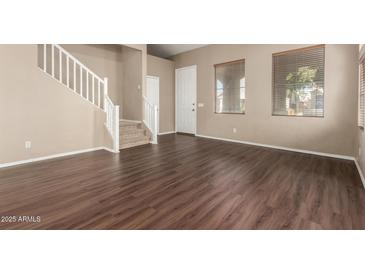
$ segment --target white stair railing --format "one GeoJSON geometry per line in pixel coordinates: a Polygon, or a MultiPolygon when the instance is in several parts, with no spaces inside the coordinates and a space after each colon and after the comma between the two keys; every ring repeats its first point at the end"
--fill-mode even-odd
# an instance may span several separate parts
{"type": "Polygon", "coordinates": [[[108,79],[99,77],[99,76],[84,65],[76,58],[60,46],[56,44],[45,44],[42,46],[41,61],[39,65],[42,70],[56,80],[92,104],[106,112],[106,127],[113,140],[113,149],[115,152],[119,152],[119,106],[113,104],[108,95],[108,79]]]}
{"type": "Polygon", "coordinates": [[[144,105],[143,112],[143,121],[152,134],[152,143],[157,144],[158,126],[158,109],[157,105],[151,104],[145,96],[143,96],[143,107],[144,105]]]}
{"type": "MultiPolygon", "coordinates": [[[[114,105],[110,98],[107,95],[103,97],[105,101],[104,104],[104,109],[106,113],[107,117],[106,126],[109,132],[113,138],[113,149],[115,152],[119,152],[119,135],[120,137],[119,130],[119,120],[120,122],[119,115],[119,106],[114,105]]],[[[107,87],[107,79],[106,79],[105,83],[107,87]]]]}

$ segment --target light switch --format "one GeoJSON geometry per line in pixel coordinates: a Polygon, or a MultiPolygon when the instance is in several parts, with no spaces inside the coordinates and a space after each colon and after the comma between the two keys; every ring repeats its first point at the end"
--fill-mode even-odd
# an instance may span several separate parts
{"type": "Polygon", "coordinates": [[[198,103],[198,107],[204,107],[204,103],[198,103]]]}

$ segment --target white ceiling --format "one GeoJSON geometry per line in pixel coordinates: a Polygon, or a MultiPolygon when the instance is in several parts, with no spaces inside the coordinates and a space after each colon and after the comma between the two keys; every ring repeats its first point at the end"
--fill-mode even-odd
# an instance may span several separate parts
{"type": "Polygon", "coordinates": [[[148,44],[147,47],[148,53],[152,55],[164,58],[168,58],[180,53],[186,52],[194,49],[206,46],[208,44],[148,44]]]}

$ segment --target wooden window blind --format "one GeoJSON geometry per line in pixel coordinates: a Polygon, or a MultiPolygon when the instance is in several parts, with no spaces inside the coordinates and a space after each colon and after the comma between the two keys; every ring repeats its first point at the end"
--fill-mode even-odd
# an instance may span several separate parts
{"type": "Polygon", "coordinates": [[[215,113],[245,114],[245,101],[246,97],[245,88],[245,59],[215,65],[215,113]]]}
{"type": "Polygon", "coordinates": [[[364,128],[365,112],[365,57],[364,55],[360,62],[359,69],[359,100],[358,119],[358,126],[364,128]]]}
{"type": "Polygon", "coordinates": [[[273,84],[272,88],[273,92],[273,98],[272,102],[273,106],[272,111],[272,115],[295,116],[318,117],[324,117],[324,85],[325,63],[325,45],[318,45],[310,47],[294,50],[273,54],[273,84]]]}

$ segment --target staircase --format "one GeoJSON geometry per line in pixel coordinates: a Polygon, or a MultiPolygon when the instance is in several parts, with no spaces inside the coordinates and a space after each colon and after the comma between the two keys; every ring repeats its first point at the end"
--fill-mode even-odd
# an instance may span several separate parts
{"type": "Polygon", "coordinates": [[[59,45],[55,44],[43,44],[41,48],[39,68],[55,80],[67,87],[70,91],[75,93],[88,102],[106,113],[106,117],[105,126],[113,141],[113,151],[118,154],[119,151],[119,128],[119,106],[114,104],[108,94],[108,79],[100,77],[90,69],[83,64],[76,58],[59,45]]]}
{"type": "Polygon", "coordinates": [[[125,121],[121,120],[120,123],[120,137],[119,141],[120,145],[120,149],[130,148],[133,147],[141,145],[149,144],[150,142],[150,136],[149,132],[144,126],[141,122],[137,122],[125,121]]]}
{"type": "Polygon", "coordinates": [[[108,79],[99,76],[59,45],[55,44],[45,44],[41,46],[39,68],[55,80],[64,85],[72,92],[78,95],[97,108],[105,112],[106,116],[105,126],[113,141],[113,152],[118,153],[120,149],[123,149],[150,143],[157,144],[159,110],[157,106],[153,104],[144,96],[142,104],[143,110],[143,121],[139,122],[133,122],[120,120],[119,115],[119,106],[114,104],[108,94],[108,79]]]}
{"type": "Polygon", "coordinates": [[[143,121],[138,121],[120,120],[119,127],[119,148],[124,149],[147,144],[151,143],[153,144],[157,144],[158,123],[159,115],[159,110],[157,106],[153,104],[148,100],[146,96],[142,96],[143,112],[143,121]]]}

